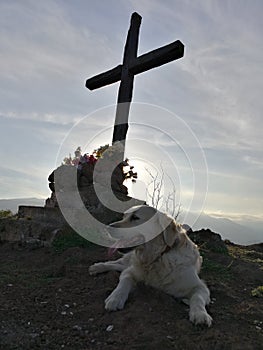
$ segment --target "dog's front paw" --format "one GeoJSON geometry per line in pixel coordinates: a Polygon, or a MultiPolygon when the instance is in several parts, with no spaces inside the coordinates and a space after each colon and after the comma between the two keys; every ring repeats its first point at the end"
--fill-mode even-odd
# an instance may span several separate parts
{"type": "Polygon", "coordinates": [[[124,306],[126,299],[121,293],[114,291],[113,291],[105,301],[105,309],[109,311],[114,311],[121,310],[125,307],[124,306]]]}
{"type": "Polygon", "coordinates": [[[200,324],[204,324],[208,326],[209,328],[212,324],[212,317],[204,310],[205,311],[190,312],[190,321],[196,325],[200,324]]]}
{"type": "Polygon", "coordinates": [[[92,265],[89,268],[89,274],[91,275],[95,275],[101,273],[105,271],[104,264],[105,263],[96,263],[92,265]]]}

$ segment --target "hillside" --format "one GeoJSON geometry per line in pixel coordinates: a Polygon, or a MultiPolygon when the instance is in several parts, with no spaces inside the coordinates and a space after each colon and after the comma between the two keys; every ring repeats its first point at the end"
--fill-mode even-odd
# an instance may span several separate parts
{"type": "MultiPolygon", "coordinates": [[[[109,313],[104,310],[104,300],[116,286],[119,274],[114,272],[99,275],[95,277],[88,274],[88,267],[94,262],[108,260],[107,249],[68,237],[68,239],[59,240],[50,248],[39,248],[7,244],[0,245],[0,301],[1,309],[0,348],[5,350],[18,349],[47,349],[51,350],[64,349],[77,350],[81,349],[116,350],[178,349],[185,350],[199,349],[206,350],[216,349],[257,350],[262,349],[263,337],[263,327],[262,318],[263,310],[262,295],[257,288],[262,285],[263,277],[262,265],[263,259],[263,244],[246,247],[222,243],[218,244],[199,243],[204,260],[201,276],[206,280],[211,292],[212,302],[208,309],[213,318],[213,327],[193,326],[188,319],[188,306],[163,293],[140,284],[130,296],[124,311],[109,313]]],[[[196,239],[200,239],[200,233],[194,233],[196,239]]],[[[204,231],[206,239],[211,231],[204,231]]]]}

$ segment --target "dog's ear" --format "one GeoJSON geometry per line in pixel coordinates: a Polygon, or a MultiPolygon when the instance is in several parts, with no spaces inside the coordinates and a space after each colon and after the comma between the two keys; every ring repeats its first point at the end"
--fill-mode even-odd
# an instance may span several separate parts
{"type": "Polygon", "coordinates": [[[172,217],[162,213],[160,213],[159,216],[159,223],[163,230],[163,237],[166,244],[170,247],[171,247],[175,244],[178,237],[177,233],[177,229],[175,221],[172,217]]]}

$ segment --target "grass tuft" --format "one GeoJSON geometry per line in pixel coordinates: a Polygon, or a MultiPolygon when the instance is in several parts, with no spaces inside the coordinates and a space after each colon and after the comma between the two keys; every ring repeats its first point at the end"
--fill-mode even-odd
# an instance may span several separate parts
{"type": "Polygon", "coordinates": [[[64,229],[54,240],[52,244],[53,248],[58,252],[62,252],[69,248],[76,247],[86,248],[90,248],[94,246],[95,245],[85,239],[74,231],[75,230],[69,229],[64,229]]]}
{"type": "Polygon", "coordinates": [[[254,297],[261,297],[262,299],[263,295],[263,286],[257,286],[259,287],[255,288],[251,291],[251,295],[254,297]]]}

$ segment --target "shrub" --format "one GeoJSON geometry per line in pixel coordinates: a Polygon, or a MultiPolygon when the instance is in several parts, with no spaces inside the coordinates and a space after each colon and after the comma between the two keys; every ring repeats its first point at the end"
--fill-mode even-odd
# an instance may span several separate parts
{"type": "Polygon", "coordinates": [[[263,297],[263,286],[258,286],[258,287],[254,289],[251,291],[251,295],[255,297],[263,297]]]}
{"type": "Polygon", "coordinates": [[[3,218],[12,217],[13,215],[12,211],[8,209],[4,210],[0,210],[0,218],[3,218]]]}
{"type": "Polygon", "coordinates": [[[64,229],[54,240],[52,244],[53,248],[58,252],[62,252],[68,249],[68,248],[77,247],[86,248],[90,248],[94,246],[91,242],[88,241],[71,229],[64,229]]]}

